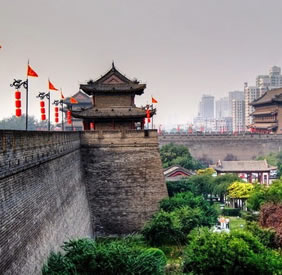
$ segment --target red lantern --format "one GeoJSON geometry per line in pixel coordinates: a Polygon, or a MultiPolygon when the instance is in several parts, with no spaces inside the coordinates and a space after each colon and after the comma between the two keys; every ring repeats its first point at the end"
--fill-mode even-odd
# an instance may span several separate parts
{"type": "Polygon", "coordinates": [[[59,122],[59,118],[57,117],[55,117],[55,123],[58,123],[59,122]]]}
{"type": "Polygon", "coordinates": [[[15,103],[16,108],[21,108],[21,100],[16,100],[15,103]]]}
{"type": "Polygon", "coordinates": [[[54,109],[56,114],[59,110],[59,109],[60,108],[56,107],[54,109]]]}
{"type": "Polygon", "coordinates": [[[41,114],[41,119],[42,121],[46,120],[46,115],[45,114],[41,114]]]}
{"type": "Polygon", "coordinates": [[[146,116],[149,120],[150,116],[151,118],[150,114],[150,110],[146,110],[146,116]]]}
{"type": "Polygon", "coordinates": [[[67,122],[68,124],[72,124],[72,120],[69,120],[68,118],[67,122]]]}
{"type": "Polygon", "coordinates": [[[16,91],[15,94],[15,99],[20,99],[21,97],[21,92],[20,91],[16,91]]]}
{"type": "Polygon", "coordinates": [[[56,119],[58,116],[59,118],[59,113],[57,111],[55,114],[56,119]]]}
{"type": "Polygon", "coordinates": [[[45,102],[44,101],[40,101],[40,106],[41,108],[45,107],[45,102]]]}
{"type": "Polygon", "coordinates": [[[67,111],[67,118],[70,119],[71,119],[71,111],[67,111]]]}
{"type": "Polygon", "coordinates": [[[16,109],[16,116],[19,117],[21,116],[21,109],[16,109]]]}
{"type": "Polygon", "coordinates": [[[95,125],[94,122],[91,122],[90,125],[90,129],[93,130],[95,129],[95,125]]]}
{"type": "Polygon", "coordinates": [[[151,121],[151,119],[149,118],[147,118],[148,123],[152,122],[151,121]]]}
{"type": "Polygon", "coordinates": [[[45,114],[45,108],[43,107],[39,109],[41,109],[41,114],[45,114]]]}

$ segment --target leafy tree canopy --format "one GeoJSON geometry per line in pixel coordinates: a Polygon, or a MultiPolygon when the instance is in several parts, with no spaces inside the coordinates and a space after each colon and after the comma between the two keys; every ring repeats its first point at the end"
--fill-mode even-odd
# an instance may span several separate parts
{"type": "Polygon", "coordinates": [[[202,168],[202,166],[199,161],[195,160],[191,155],[189,151],[186,146],[182,145],[178,145],[171,143],[161,147],[160,152],[161,158],[163,165],[164,168],[171,167],[169,166],[175,165],[179,165],[187,169],[195,170],[198,169],[202,168]]]}
{"type": "Polygon", "coordinates": [[[249,198],[251,192],[254,188],[254,187],[251,183],[235,182],[229,186],[228,189],[228,196],[231,198],[244,199],[249,198]]]}
{"type": "Polygon", "coordinates": [[[197,170],[197,175],[212,175],[217,172],[212,168],[204,168],[206,169],[201,169],[197,170]]]}
{"type": "MultiPolygon", "coordinates": [[[[24,115],[20,116],[22,117],[18,117],[14,116],[0,120],[0,129],[17,130],[25,130],[26,122],[26,116],[24,115]]],[[[28,119],[28,130],[47,130],[48,128],[48,122],[47,120],[43,121],[40,121],[36,120],[34,116],[29,116],[28,119]]],[[[55,128],[53,127],[55,126],[51,124],[51,129],[55,128]]]]}
{"type": "Polygon", "coordinates": [[[277,203],[281,203],[282,201],[282,181],[281,179],[273,182],[269,187],[262,184],[258,184],[254,185],[254,188],[250,194],[250,198],[249,196],[247,203],[248,203],[248,208],[249,208],[256,211],[259,210],[262,205],[268,202],[277,203]]]}
{"type": "Polygon", "coordinates": [[[188,245],[185,250],[184,263],[184,272],[195,274],[251,274],[280,274],[282,267],[282,259],[279,254],[267,248],[253,235],[249,232],[243,231],[236,231],[229,234],[225,233],[214,233],[209,230],[204,228],[195,229],[188,235],[188,245]]]}

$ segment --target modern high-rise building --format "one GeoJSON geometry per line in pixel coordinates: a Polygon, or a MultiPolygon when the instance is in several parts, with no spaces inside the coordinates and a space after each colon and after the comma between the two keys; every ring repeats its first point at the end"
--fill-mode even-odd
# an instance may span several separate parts
{"type": "Polygon", "coordinates": [[[235,100],[235,98],[232,102],[232,124],[233,132],[239,132],[245,131],[245,101],[243,100],[235,100]]]}
{"type": "Polygon", "coordinates": [[[259,97],[260,97],[260,89],[256,86],[248,86],[248,83],[245,83],[244,86],[244,92],[245,110],[245,121],[246,131],[248,126],[248,125],[252,124],[252,118],[251,114],[254,110],[254,108],[249,104],[252,102],[259,97]]]}
{"type": "Polygon", "coordinates": [[[228,97],[224,97],[216,101],[216,119],[220,119],[231,116],[230,115],[230,108],[229,99],[228,97]]]}
{"type": "Polygon", "coordinates": [[[228,95],[229,101],[229,109],[230,111],[229,116],[232,116],[232,101],[235,100],[244,100],[244,91],[230,91],[228,95]]]}
{"type": "Polygon", "coordinates": [[[203,95],[201,101],[199,105],[199,116],[204,119],[213,119],[214,117],[214,96],[208,95],[203,95]]]}

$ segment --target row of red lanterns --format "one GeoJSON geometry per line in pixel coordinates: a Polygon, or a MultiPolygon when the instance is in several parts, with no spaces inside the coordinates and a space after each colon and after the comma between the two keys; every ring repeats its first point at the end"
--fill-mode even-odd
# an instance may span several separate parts
{"type": "Polygon", "coordinates": [[[16,91],[15,94],[15,99],[16,115],[18,117],[20,117],[22,113],[21,110],[21,93],[20,91],[16,91]]]}
{"type": "MultiPolygon", "coordinates": [[[[22,115],[21,106],[21,92],[17,90],[15,93],[15,102],[16,112],[16,116],[19,117],[22,115]]],[[[45,102],[42,100],[40,102],[41,120],[43,121],[46,120],[45,102]]],[[[55,112],[55,122],[58,123],[59,121],[59,109],[57,106],[54,108],[55,112]]],[[[68,124],[72,124],[71,110],[70,112],[68,109],[67,114],[67,120],[68,124]]]]}
{"type": "Polygon", "coordinates": [[[71,110],[70,112],[68,109],[67,114],[67,122],[68,124],[72,124],[71,110]]]}
{"type": "Polygon", "coordinates": [[[59,121],[59,109],[57,106],[54,108],[55,112],[55,123],[58,123],[59,121]]]}
{"type": "Polygon", "coordinates": [[[45,105],[45,103],[42,99],[40,102],[41,119],[42,121],[46,120],[45,105]]]}

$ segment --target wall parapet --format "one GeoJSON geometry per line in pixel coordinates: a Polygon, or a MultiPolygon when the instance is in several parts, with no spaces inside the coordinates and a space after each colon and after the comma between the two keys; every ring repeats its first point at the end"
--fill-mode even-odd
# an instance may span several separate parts
{"type": "Polygon", "coordinates": [[[109,130],[105,131],[85,131],[81,133],[81,147],[113,147],[117,146],[122,147],[124,146],[129,147],[137,147],[144,146],[148,147],[153,146],[158,146],[158,137],[157,130],[126,130],[122,131],[114,130],[109,130]]]}
{"type": "Polygon", "coordinates": [[[58,132],[20,131],[0,130],[0,179],[25,170],[34,166],[70,153],[80,148],[80,134],[71,132],[58,132]]]}

